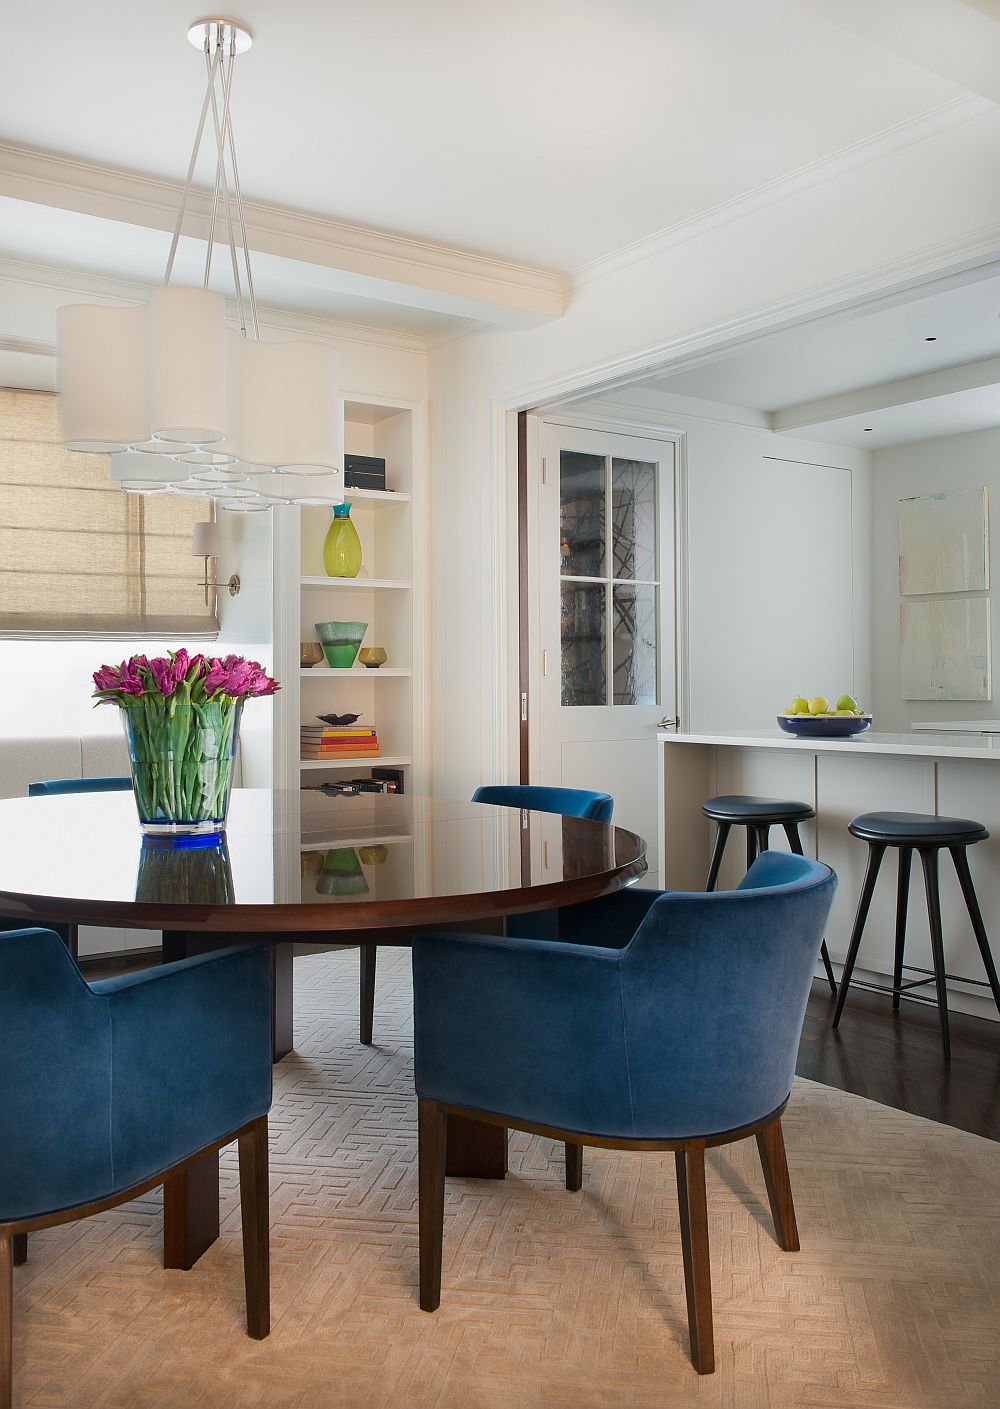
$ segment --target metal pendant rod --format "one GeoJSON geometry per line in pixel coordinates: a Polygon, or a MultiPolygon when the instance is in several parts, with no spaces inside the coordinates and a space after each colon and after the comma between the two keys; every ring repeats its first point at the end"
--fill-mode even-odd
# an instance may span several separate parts
{"type": "Polygon", "coordinates": [[[217,160],[215,181],[207,247],[203,288],[208,289],[209,285],[211,264],[213,252],[215,230],[222,177],[221,162],[217,160]]]}
{"type": "MultiPolygon", "coordinates": [[[[219,162],[222,170],[222,193],[231,258],[236,300],[241,332],[245,336],[246,326],[242,295],[242,289],[237,255],[225,162],[225,144],[222,125],[220,121],[215,88],[213,83],[210,96],[219,162]]],[[[227,121],[232,68],[231,63],[228,73],[223,69],[224,109],[227,121]]]]}
{"type": "Polygon", "coordinates": [[[169,284],[191,188],[209,106],[214,94],[214,85],[219,59],[218,52],[214,59],[210,59],[208,46],[206,42],[205,52],[209,73],[209,77],[184,186],[173,233],[163,282],[164,286],[169,284]]]}
{"type": "Polygon", "coordinates": [[[237,214],[243,251],[251,318],[255,340],[259,340],[259,329],[249,248],[247,238],[244,209],[238,171],[235,143],[231,116],[227,108],[226,135],[228,139],[237,214]]]}

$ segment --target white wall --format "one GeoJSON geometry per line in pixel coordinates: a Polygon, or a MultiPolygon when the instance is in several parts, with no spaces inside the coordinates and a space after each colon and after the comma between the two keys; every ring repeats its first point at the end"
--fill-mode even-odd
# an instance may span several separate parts
{"type": "Polygon", "coordinates": [[[993,701],[904,701],[900,686],[898,542],[898,500],[941,490],[988,487],[990,494],[990,530],[992,648],[995,675],[1000,666],[1000,602],[997,589],[1000,560],[996,517],[1000,512],[1000,428],[877,450],[873,455],[872,580],[873,608],[874,699],[878,728],[890,731],[907,731],[913,722],[1000,717],[997,682],[993,701]]]}
{"type": "MultiPolygon", "coordinates": [[[[730,210],[618,262],[578,287],[562,320],[526,333],[482,333],[441,347],[431,355],[432,449],[435,778],[438,790],[462,797],[483,779],[505,776],[515,699],[504,687],[512,599],[499,588],[498,562],[510,552],[510,454],[503,435],[502,410],[537,405],[790,320],[816,315],[878,291],[893,290],[975,258],[995,257],[1000,241],[1000,114],[995,113],[906,147],[789,184],[773,199],[730,210]]],[[[824,630],[815,612],[803,611],[796,626],[804,637],[824,630]]],[[[734,614],[746,609],[743,588],[728,606],[734,614]]],[[[860,566],[856,585],[862,601],[868,570],[860,566]]]]}

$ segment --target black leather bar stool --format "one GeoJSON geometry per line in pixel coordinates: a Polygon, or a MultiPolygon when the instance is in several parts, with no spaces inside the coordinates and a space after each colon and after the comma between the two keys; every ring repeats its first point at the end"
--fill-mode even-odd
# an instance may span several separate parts
{"type": "MultiPolygon", "coordinates": [[[[886,812],[863,814],[853,819],[847,830],[869,846],[868,863],[841,983],[832,1027],[838,1027],[851,980],[881,863],[888,846],[899,850],[893,981],[892,987],[859,980],[858,986],[892,994],[894,1010],[898,1010],[900,997],[911,989],[935,983],[944,1057],[951,1057],[946,982],[949,978],[989,988],[1000,1012],[1000,985],[968,864],[967,847],[988,838],[989,834],[984,825],[972,820],[919,814],[886,812]],[[946,846],[950,850],[987,976],[986,982],[946,973],[939,891],[938,854],[946,846]],[[919,853],[924,875],[933,969],[904,964],[905,936],[911,859],[914,849],[919,853]],[[903,971],[929,975],[903,984],[903,971]]],[[[911,995],[919,1001],[933,1002],[922,995],[911,995]]]]}
{"type": "MultiPolygon", "coordinates": [[[[747,870],[760,853],[768,849],[770,828],[775,825],[782,826],[792,851],[802,856],[803,851],[797,825],[816,816],[813,808],[808,804],[749,795],[716,796],[703,804],[702,810],[705,816],[717,823],[717,832],[705,888],[709,892],[715,889],[728,837],[733,825],[746,827],[747,870]]],[[[837,994],[837,986],[825,940],[821,946],[821,955],[831,991],[837,994]]]]}

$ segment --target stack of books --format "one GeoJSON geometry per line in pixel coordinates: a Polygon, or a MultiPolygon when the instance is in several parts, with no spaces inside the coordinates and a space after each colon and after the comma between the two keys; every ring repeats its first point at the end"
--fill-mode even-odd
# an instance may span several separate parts
{"type": "Polygon", "coordinates": [[[375,728],[354,726],[338,727],[321,724],[302,724],[301,729],[300,750],[302,759],[329,759],[376,756],[381,752],[375,728]]]}

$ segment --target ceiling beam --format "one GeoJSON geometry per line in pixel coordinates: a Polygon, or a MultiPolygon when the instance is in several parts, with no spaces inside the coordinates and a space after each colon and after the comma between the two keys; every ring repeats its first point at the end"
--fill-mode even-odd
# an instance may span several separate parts
{"type": "Polygon", "coordinates": [[[949,395],[959,392],[1000,384],[1000,357],[994,357],[876,385],[788,407],[771,414],[771,429],[777,433],[799,433],[805,428],[864,414],[875,414],[880,410],[949,395]]]}
{"type": "MultiPolygon", "coordinates": [[[[425,309],[507,327],[528,327],[560,317],[569,302],[566,281],[558,274],[420,240],[350,225],[325,217],[249,200],[244,202],[250,250],[299,267],[306,278],[309,266],[322,273],[323,286],[358,296],[425,309]]],[[[172,232],[182,193],[182,184],[10,144],[0,144],[0,195],[148,230],[172,232]]],[[[207,241],[211,192],[193,190],[184,233],[202,241],[207,241]]]]}

